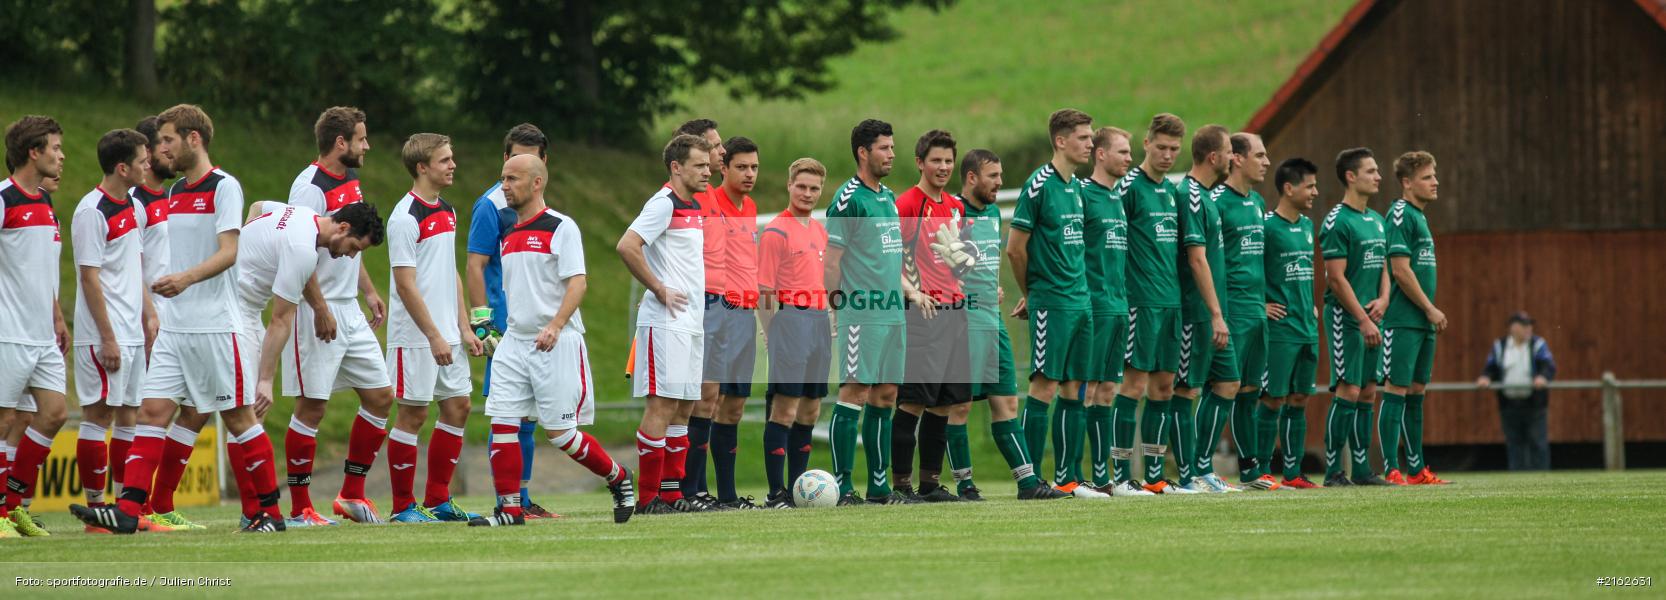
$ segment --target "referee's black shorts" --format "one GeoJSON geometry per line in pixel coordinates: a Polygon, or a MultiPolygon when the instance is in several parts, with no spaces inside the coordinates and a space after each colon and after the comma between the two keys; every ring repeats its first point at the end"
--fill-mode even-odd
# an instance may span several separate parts
{"type": "Polygon", "coordinates": [[[769,375],[767,393],[787,397],[823,398],[827,395],[832,341],[828,311],[783,304],[771,319],[767,333],[767,346],[769,361],[769,375]]]}

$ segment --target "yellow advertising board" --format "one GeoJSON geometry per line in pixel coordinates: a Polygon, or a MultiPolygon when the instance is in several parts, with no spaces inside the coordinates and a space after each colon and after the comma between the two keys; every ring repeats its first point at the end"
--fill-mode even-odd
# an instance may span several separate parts
{"type": "MultiPolygon", "coordinates": [[[[31,511],[36,513],[55,512],[67,512],[70,503],[85,503],[83,484],[80,480],[76,455],[78,428],[66,425],[54,438],[49,455],[42,466],[31,511]]],[[[219,501],[219,477],[216,453],[217,431],[213,425],[207,425],[198,435],[190,461],[175,495],[175,504],[179,507],[215,506],[219,501]]],[[[114,498],[106,494],[106,500],[114,502],[114,498]]]]}

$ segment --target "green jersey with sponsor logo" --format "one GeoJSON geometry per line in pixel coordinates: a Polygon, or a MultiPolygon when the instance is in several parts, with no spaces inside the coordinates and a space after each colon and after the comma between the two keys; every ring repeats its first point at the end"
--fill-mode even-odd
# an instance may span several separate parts
{"type": "Polygon", "coordinates": [[[1303,214],[1294,222],[1287,220],[1275,211],[1268,211],[1264,218],[1265,245],[1264,250],[1265,292],[1266,302],[1284,305],[1287,314],[1283,319],[1267,321],[1267,338],[1269,342],[1315,343],[1319,340],[1314,298],[1314,224],[1303,214]]]}
{"type": "MultiPolygon", "coordinates": [[[[1398,199],[1391,205],[1387,217],[1388,225],[1387,240],[1388,256],[1407,256],[1418,284],[1431,303],[1435,300],[1437,264],[1434,239],[1423,210],[1406,200],[1398,199]]],[[[1395,284],[1391,292],[1389,304],[1382,323],[1385,328],[1400,327],[1427,330],[1432,329],[1425,313],[1395,284]]]]}
{"type": "Polygon", "coordinates": [[[859,178],[853,177],[837,191],[827,211],[828,244],[844,250],[840,261],[841,279],[833,302],[840,324],[904,324],[904,306],[901,290],[903,244],[894,192],[882,185],[877,189],[866,186],[859,178]]]}
{"type": "Polygon", "coordinates": [[[1265,320],[1265,291],[1266,279],[1263,266],[1265,201],[1253,188],[1246,196],[1227,185],[1217,185],[1212,194],[1220,214],[1226,270],[1225,312],[1234,320],[1265,320]]]}
{"type": "Polygon", "coordinates": [[[976,330],[998,330],[1004,328],[998,299],[1000,271],[1003,244],[1000,231],[1001,217],[999,207],[992,203],[980,209],[975,207],[973,203],[962,196],[961,200],[965,210],[962,237],[976,256],[976,262],[973,268],[961,276],[962,289],[969,299],[968,328],[976,330]]]}
{"type": "Polygon", "coordinates": [[[1128,225],[1128,249],[1126,275],[1128,302],[1131,307],[1177,308],[1181,305],[1176,258],[1179,247],[1179,229],[1175,190],[1161,177],[1154,178],[1136,166],[1118,182],[1113,196],[1121,198],[1128,225]]]}
{"type": "MultiPolygon", "coordinates": [[[[1324,260],[1346,259],[1345,277],[1352,288],[1356,300],[1362,307],[1378,297],[1381,291],[1381,279],[1386,263],[1386,233],[1383,217],[1368,207],[1361,211],[1342,203],[1335,206],[1326,217],[1321,233],[1321,246],[1324,260]]],[[[1332,291],[1326,289],[1325,300],[1327,307],[1342,307],[1332,291]]],[[[1359,325],[1352,315],[1342,310],[1342,324],[1351,327],[1359,325]]]]}
{"type": "Polygon", "coordinates": [[[1183,323],[1209,322],[1211,315],[1198,287],[1190,264],[1189,251],[1191,247],[1204,247],[1206,259],[1216,296],[1224,315],[1229,315],[1225,302],[1226,274],[1221,215],[1211,192],[1199,181],[1188,174],[1179,185],[1180,195],[1179,220],[1182,250],[1177,254],[1179,283],[1181,291],[1183,323]]]}
{"type": "Polygon", "coordinates": [[[1106,186],[1090,178],[1082,179],[1082,196],[1085,216],[1086,260],[1087,282],[1094,314],[1124,315],[1128,313],[1127,291],[1125,281],[1128,247],[1128,225],[1121,199],[1115,194],[1115,186],[1106,186]]]}
{"type": "Polygon", "coordinates": [[[1026,277],[1029,308],[1089,309],[1084,261],[1083,222],[1084,218],[1079,179],[1070,174],[1060,174],[1050,163],[1036,169],[1020,191],[1011,226],[1031,234],[1026,247],[1028,258],[1026,277]]]}

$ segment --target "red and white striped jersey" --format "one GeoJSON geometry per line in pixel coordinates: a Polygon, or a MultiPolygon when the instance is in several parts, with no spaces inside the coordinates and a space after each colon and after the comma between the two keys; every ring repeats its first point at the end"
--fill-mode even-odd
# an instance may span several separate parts
{"type": "MultiPolygon", "coordinates": [[[[301,171],[292,184],[287,204],[309,209],[320,215],[331,216],[342,207],[364,200],[356,169],[348,169],[342,174],[331,173],[316,162],[301,171]]],[[[327,249],[319,249],[318,254],[319,265],[316,272],[321,293],[326,300],[355,300],[358,296],[358,278],[361,261],[361,256],[331,258],[327,249]]]]}
{"type": "MultiPolygon", "coordinates": [[[[456,211],[440,197],[428,202],[413,191],[408,193],[396,204],[388,218],[386,231],[390,268],[409,267],[415,270],[416,287],[432,321],[448,344],[454,345],[460,343],[459,305],[455,239],[456,235],[456,211]]],[[[387,343],[391,347],[429,347],[429,342],[410,314],[391,274],[389,282],[391,297],[387,343]]]]}
{"type": "MultiPolygon", "coordinates": [[[[118,200],[98,187],[81,198],[72,216],[72,244],[76,266],[100,268],[98,278],[103,295],[106,315],[116,335],[116,344],[124,346],[144,344],[142,313],[145,293],[141,260],[144,211],[139,209],[132,198],[118,200]]],[[[82,286],[81,278],[76,276],[77,297],[74,318],[74,344],[79,345],[101,344],[102,340],[82,286]]]]}
{"type": "MultiPolygon", "coordinates": [[[[508,310],[508,337],[534,338],[557,314],[565,297],[569,277],[586,274],[583,244],[578,226],[571,218],[552,209],[546,209],[537,215],[514,225],[500,243],[504,272],[504,287],[508,310]]],[[[579,310],[574,311],[562,333],[585,333],[579,310]]],[[[700,257],[697,244],[692,255],[698,267],[700,257]]]]}
{"type": "Polygon", "coordinates": [[[160,276],[168,273],[169,261],[168,226],[167,221],[168,213],[167,190],[153,190],[141,185],[129,189],[129,198],[136,203],[135,209],[139,212],[142,223],[142,240],[141,261],[143,265],[143,283],[146,289],[160,276]]]}
{"type": "MultiPolygon", "coordinates": [[[[196,181],[179,180],[169,190],[167,214],[169,255],[168,272],[177,273],[190,269],[204,262],[219,249],[218,234],[240,229],[244,202],[243,190],[237,179],[215,167],[196,181]]],[[[183,333],[238,333],[241,318],[235,303],[234,277],[228,269],[212,277],[196,283],[174,298],[157,299],[162,330],[183,333]]]]}
{"type": "Polygon", "coordinates": [[[24,190],[10,177],[0,183],[0,210],[4,213],[0,226],[0,293],[0,342],[37,346],[51,346],[56,344],[52,303],[56,302],[60,279],[58,275],[61,238],[50,195],[43,190],[24,190]]]}
{"type": "Polygon", "coordinates": [[[304,207],[284,206],[274,211],[261,215],[246,225],[242,230],[236,266],[238,295],[241,300],[240,312],[251,315],[258,315],[274,295],[297,305],[302,302],[302,291],[317,267],[318,214],[304,207]]]}
{"type": "Polygon", "coordinates": [[[645,291],[638,312],[637,325],[703,334],[704,293],[706,289],[703,240],[704,212],[697,201],[678,197],[670,187],[663,187],[646,202],[640,214],[629,227],[645,240],[644,253],[649,270],[664,284],[687,295],[689,299],[688,305],[672,316],[651,291],[645,291]]]}

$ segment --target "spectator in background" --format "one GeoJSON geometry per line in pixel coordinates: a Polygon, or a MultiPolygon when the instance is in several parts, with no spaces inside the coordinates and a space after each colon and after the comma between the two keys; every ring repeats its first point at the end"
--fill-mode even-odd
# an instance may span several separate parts
{"type": "Polygon", "coordinates": [[[1508,463],[1510,470],[1550,470],[1550,459],[1548,437],[1548,383],[1556,376],[1556,364],[1546,341],[1533,333],[1534,320],[1525,312],[1518,312],[1509,317],[1508,334],[1494,342],[1477,385],[1484,389],[1500,384],[1496,390],[1502,427],[1507,447],[1508,463]]]}

